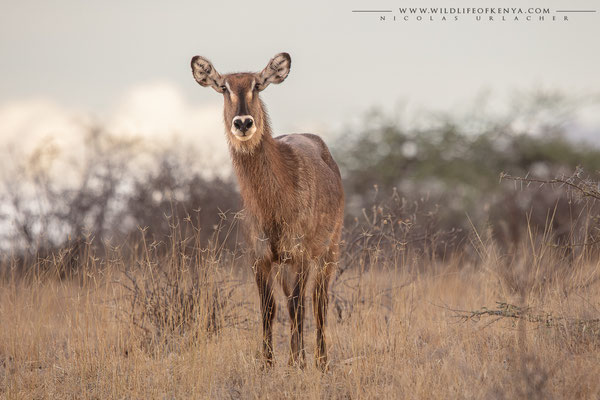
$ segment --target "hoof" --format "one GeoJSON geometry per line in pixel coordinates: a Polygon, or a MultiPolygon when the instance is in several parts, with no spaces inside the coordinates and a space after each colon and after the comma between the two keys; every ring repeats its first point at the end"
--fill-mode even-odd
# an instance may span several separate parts
{"type": "Polygon", "coordinates": [[[315,362],[316,368],[320,370],[321,372],[325,373],[329,371],[329,364],[326,356],[322,356],[324,357],[317,357],[315,358],[315,362]]]}
{"type": "Polygon", "coordinates": [[[257,352],[255,356],[256,356],[256,360],[260,360],[260,369],[263,370],[268,370],[272,368],[274,363],[272,355],[272,353],[257,352]]]}
{"type": "Polygon", "coordinates": [[[290,357],[288,361],[288,366],[290,367],[294,367],[300,369],[305,369],[306,367],[306,363],[304,357],[300,357],[299,359],[297,359],[291,356],[290,357]]]}
{"type": "Polygon", "coordinates": [[[262,371],[268,371],[272,369],[274,364],[272,359],[263,359],[263,362],[261,363],[261,367],[260,367],[262,371]]]}

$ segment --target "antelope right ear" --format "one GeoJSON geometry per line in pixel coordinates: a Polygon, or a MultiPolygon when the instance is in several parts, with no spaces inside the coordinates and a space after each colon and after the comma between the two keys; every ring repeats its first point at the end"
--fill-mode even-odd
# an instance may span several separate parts
{"type": "Polygon", "coordinates": [[[219,93],[223,93],[226,89],[224,85],[224,80],[214,67],[210,61],[200,56],[194,56],[191,61],[191,65],[194,78],[202,87],[210,86],[219,93]]]}

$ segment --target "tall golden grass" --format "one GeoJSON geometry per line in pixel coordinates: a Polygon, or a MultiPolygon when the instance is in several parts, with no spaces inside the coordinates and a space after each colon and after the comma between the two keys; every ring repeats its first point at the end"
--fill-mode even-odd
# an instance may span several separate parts
{"type": "MultiPolygon", "coordinates": [[[[6,262],[0,286],[0,397],[9,399],[58,398],[234,398],[345,398],[409,399],[456,398],[598,398],[600,394],[600,343],[598,324],[600,301],[600,260],[595,250],[588,246],[568,253],[548,240],[552,233],[531,234],[517,249],[501,250],[485,232],[474,231],[465,252],[443,257],[432,252],[414,251],[404,243],[388,247],[389,257],[344,257],[357,263],[343,266],[333,281],[327,327],[330,361],[329,372],[323,374],[310,363],[302,370],[287,366],[290,327],[281,292],[274,333],[275,367],[265,370],[259,352],[261,341],[258,298],[247,260],[242,252],[225,250],[218,234],[203,248],[191,220],[172,224],[172,235],[164,242],[150,242],[142,231],[134,246],[105,246],[100,254],[89,241],[78,253],[77,269],[67,270],[65,256],[59,254],[31,262],[26,274],[18,273],[16,265],[6,262]]],[[[308,314],[305,330],[308,354],[315,348],[314,319],[308,314]]]]}

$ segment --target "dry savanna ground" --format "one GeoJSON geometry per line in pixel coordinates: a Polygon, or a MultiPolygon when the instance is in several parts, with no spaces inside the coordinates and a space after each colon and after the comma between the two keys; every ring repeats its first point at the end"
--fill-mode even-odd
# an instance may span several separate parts
{"type": "Polygon", "coordinates": [[[400,247],[395,257],[365,257],[345,270],[333,281],[328,319],[329,371],[322,373],[314,367],[312,355],[315,343],[314,323],[309,295],[306,328],[307,368],[303,370],[287,366],[290,324],[280,291],[274,330],[275,366],[264,370],[259,354],[261,339],[257,291],[243,259],[224,255],[217,249],[186,253],[183,247],[194,247],[193,242],[178,241],[162,247],[142,241],[133,250],[106,249],[101,257],[85,251],[80,253],[79,268],[61,279],[67,264],[65,254],[49,256],[42,262],[33,262],[25,277],[10,272],[10,262],[0,286],[0,397],[9,399],[62,398],[200,398],[349,398],[407,399],[458,398],[598,398],[600,394],[600,343],[599,339],[600,261],[596,253],[584,249],[570,254],[534,239],[517,249],[503,251],[474,238],[469,253],[445,258],[400,247]]]}

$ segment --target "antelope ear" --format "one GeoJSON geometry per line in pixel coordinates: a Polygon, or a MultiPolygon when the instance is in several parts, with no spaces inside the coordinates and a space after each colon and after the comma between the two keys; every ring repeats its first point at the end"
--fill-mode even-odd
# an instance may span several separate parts
{"type": "Polygon", "coordinates": [[[194,78],[201,86],[209,86],[221,94],[225,91],[224,80],[214,67],[210,61],[200,56],[194,56],[191,61],[191,65],[194,78]]]}
{"type": "Polygon", "coordinates": [[[257,86],[259,90],[264,90],[270,83],[279,84],[285,80],[289,73],[291,65],[291,56],[287,53],[280,53],[271,59],[268,64],[259,75],[257,86]]]}

